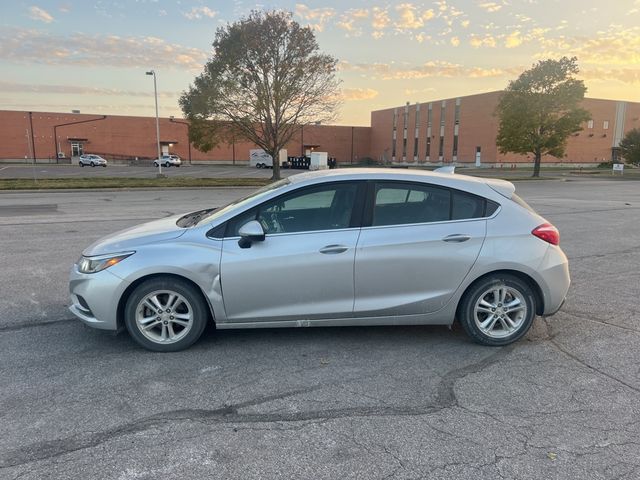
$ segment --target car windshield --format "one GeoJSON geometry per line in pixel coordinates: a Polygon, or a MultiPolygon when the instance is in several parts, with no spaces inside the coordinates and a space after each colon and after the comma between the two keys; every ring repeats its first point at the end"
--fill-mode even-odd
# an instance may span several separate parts
{"type": "Polygon", "coordinates": [[[275,190],[282,188],[291,182],[287,179],[283,179],[265,186],[240,199],[236,200],[216,209],[205,209],[189,213],[179,218],[176,223],[178,227],[189,227],[197,225],[201,223],[209,223],[230,211],[241,208],[252,201],[265,196],[275,190]]]}

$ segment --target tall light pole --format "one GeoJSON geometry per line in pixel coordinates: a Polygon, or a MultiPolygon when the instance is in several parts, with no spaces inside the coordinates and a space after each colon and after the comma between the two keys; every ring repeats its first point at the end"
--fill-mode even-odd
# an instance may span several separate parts
{"type": "Polygon", "coordinates": [[[149,75],[153,76],[154,86],[155,109],[156,119],[156,126],[157,148],[157,159],[159,171],[159,175],[162,175],[161,152],[159,130],[159,125],[158,102],[157,89],[156,74],[154,70],[146,71],[146,75],[149,75]]]}

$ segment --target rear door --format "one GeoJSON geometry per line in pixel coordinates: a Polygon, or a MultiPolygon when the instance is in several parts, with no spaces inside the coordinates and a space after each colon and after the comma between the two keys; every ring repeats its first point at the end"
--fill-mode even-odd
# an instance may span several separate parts
{"type": "Polygon", "coordinates": [[[368,216],[364,221],[356,250],[355,273],[355,292],[354,315],[359,316],[380,316],[421,314],[437,311],[447,303],[466,276],[477,259],[486,234],[486,200],[480,197],[441,187],[423,183],[395,182],[378,181],[370,186],[368,216]]]}

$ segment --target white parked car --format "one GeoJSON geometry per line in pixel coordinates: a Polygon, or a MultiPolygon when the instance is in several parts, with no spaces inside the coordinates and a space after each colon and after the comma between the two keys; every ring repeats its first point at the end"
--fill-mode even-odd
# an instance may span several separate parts
{"type": "Polygon", "coordinates": [[[79,157],[79,165],[82,167],[89,165],[92,167],[99,166],[107,167],[108,161],[98,155],[92,154],[84,154],[79,157]]]}
{"type": "Polygon", "coordinates": [[[180,167],[181,163],[181,158],[176,155],[164,155],[158,160],[154,160],[154,166],[157,167],[160,165],[167,167],[173,166],[180,167]]]}

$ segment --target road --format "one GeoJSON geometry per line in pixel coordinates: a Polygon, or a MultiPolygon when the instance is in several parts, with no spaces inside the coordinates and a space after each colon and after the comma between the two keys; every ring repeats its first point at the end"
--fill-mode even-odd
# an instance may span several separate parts
{"type": "Polygon", "coordinates": [[[637,182],[584,180],[517,183],[518,193],[561,230],[563,247],[570,258],[573,283],[566,306],[558,315],[537,322],[527,338],[506,348],[487,348],[470,343],[459,328],[431,327],[328,328],[205,332],[204,338],[188,351],[172,354],[149,353],[136,346],[126,334],[115,336],[85,328],[67,314],[67,271],[84,246],[103,235],[146,220],[228,201],[246,189],[116,191],[0,194],[0,249],[3,261],[0,285],[0,478],[187,479],[209,478],[408,479],[636,479],[640,477],[640,308],[640,193],[637,182]]]}

